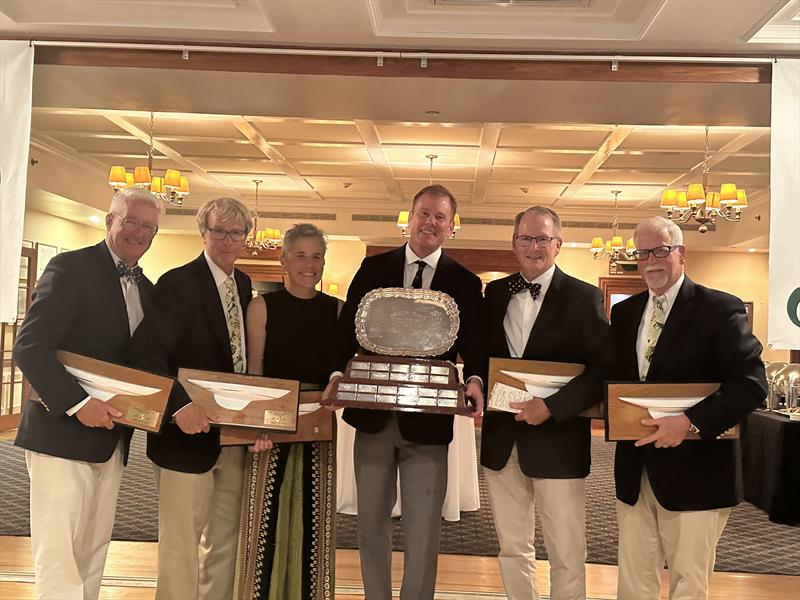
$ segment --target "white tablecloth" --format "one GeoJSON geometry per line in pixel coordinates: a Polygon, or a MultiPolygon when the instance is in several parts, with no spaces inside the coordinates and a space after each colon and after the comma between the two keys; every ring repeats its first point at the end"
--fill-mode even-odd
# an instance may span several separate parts
{"type": "MultiPolygon", "coordinates": [[[[477,511],[480,507],[480,503],[477,472],[477,456],[475,442],[474,421],[471,417],[456,416],[454,423],[454,438],[448,448],[448,476],[447,489],[442,514],[446,521],[456,521],[460,520],[460,511],[477,511]]],[[[343,421],[341,409],[337,414],[337,511],[348,514],[357,514],[357,497],[353,461],[353,453],[355,429],[343,421]]],[[[400,516],[400,495],[398,478],[397,500],[391,516],[400,516]]]]}

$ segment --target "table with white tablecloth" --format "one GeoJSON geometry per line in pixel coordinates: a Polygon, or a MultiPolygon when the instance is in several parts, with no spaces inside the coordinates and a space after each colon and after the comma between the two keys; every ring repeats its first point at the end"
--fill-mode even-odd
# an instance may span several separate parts
{"type": "MultiPolygon", "coordinates": [[[[456,416],[454,420],[454,437],[448,448],[448,474],[447,487],[442,514],[443,518],[448,521],[459,521],[461,511],[477,511],[480,507],[480,503],[477,472],[477,456],[475,440],[474,421],[471,417],[456,416]]],[[[348,514],[357,514],[357,498],[353,459],[355,429],[342,420],[342,411],[337,411],[337,512],[348,514]]],[[[392,516],[400,516],[400,494],[398,477],[397,501],[393,509],[392,516]]]]}

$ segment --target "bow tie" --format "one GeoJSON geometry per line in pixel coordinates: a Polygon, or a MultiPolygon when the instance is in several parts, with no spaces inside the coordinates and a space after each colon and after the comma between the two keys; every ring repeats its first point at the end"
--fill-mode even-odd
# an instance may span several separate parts
{"type": "Polygon", "coordinates": [[[126,277],[134,282],[138,283],[142,279],[143,275],[141,267],[137,265],[132,267],[127,266],[122,260],[118,261],[116,266],[118,274],[120,278],[126,277]]]}
{"type": "Polygon", "coordinates": [[[514,295],[522,291],[527,289],[530,293],[534,302],[538,297],[541,290],[541,283],[530,283],[525,280],[519,272],[517,275],[510,280],[509,287],[511,294],[514,295]]]}

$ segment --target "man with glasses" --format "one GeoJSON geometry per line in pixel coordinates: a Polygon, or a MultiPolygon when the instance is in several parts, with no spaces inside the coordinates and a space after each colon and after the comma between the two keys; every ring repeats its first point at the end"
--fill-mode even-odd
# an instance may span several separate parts
{"type": "Polygon", "coordinates": [[[585,479],[590,469],[590,420],[577,415],[602,400],[601,383],[608,347],[608,323],[604,313],[602,296],[598,288],[563,273],[554,263],[562,245],[560,219],[556,211],[536,205],[517,215],[511,245],[520,267],[519,272],[486,285],[483,314],[483,337],[487,356],[586,364],[585,371],[551,396],[511,404],[519,413],[487,411],[482,424],[481,457],[500,547],[499,563],[506,594],[515,600],[538,599],[534,542],[534,506],[538,507],[550,568],[550,597],[561,599],[585,599],[585,479]]]}
{"type": "Polygon", "coordinates": [[[618,599],[625,600],[659,599],[660,575],[665,559],[669,569],[670,599],[696,600],[707,598],[709,574],[713,571],[716,547],[732,507],[742,500],[741,459],[738,439],[716,439],[761,404],[767,393],[760,343],[751,333],[742,301],[734,296],[698,285],[684,275],[685,251],[680,227],[661,216],[641,220],[634,233],[638,270],[649,289],[613,306],[611,319],[616,357],[615,379],[666,382],[720,382],[720,389],[680,415],[642,420],[642,424],[656,431],[635,442],[616,443],[615,474],[619,539],[618,599]],[[701,440],[684,440],[690,431],[700,435],[701,440]]]}
{"type": "Polygon", "coordinates": [[[129,363],[130,339],[148,308],[152,285],[143,275],[138,262],[150,246],[158,229],[160,203],[149,191],[127,187],[115,194],[105,219],[106,239],[97,245],[57,255],[49,262],[34,292],[33,299],[14,344],[13,357],[41,399],[25,402],[15,444],[26,449],[26,461],[30,479],[30,519],[36,598],[98,598],[114,518],[122,468],[127,459],[132,430],[114,425],[113,419],[122,414],[98,398],[92,398],[56,358],[59,349],[121,364],[129,363]]]}
{"type": "MultiPolygon", "coordinates": [[[[147,455],[154,462],[159,493],[159,529],[157,598],[179,600],[193,598],[209,599],[232,598],[245,456],[244,447],[220,447],[218,430],[210,427],[216,417],[191,402],[183,387],[176,384],[165,418],[167,422],[161,435],[148,435],[147,455]]],[[[234,266],[252,224],[249,209],[233,198],[219,198],[208,202],[198,211],[197,220],[205,248],[201,255],[189,263],[164,274],[157,283],[154,295],[154,310],[142,323],[133,341],[133,354],[138,365],[151,371],[175,376],[179,368],[246,374],[245,327],[244,317],[251,294],[251,280],[234,266]]]]}

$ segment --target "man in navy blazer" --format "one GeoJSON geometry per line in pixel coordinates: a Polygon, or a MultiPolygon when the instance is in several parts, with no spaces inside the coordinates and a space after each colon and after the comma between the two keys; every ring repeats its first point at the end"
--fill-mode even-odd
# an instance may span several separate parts
{"type": "MultiPolygon", "coordinates": [[[[159,530],[157,598],[179,600],[187,598],[216,599],[232,597],[246,450],[242,447],[220,447],[218,430],[210,427],[215,417],[191,402],[183,387],[175,385],[161,435],[148,435],[147,455],[154,462],[159,490],[159,530]]],[[[252,223],[250,213],[242,203],[232,198],[219,198],[208,202],[198,212],[197,219],[205,249],[196,259],[163,275],[155,286],[153,312],[144,320],[133,341],[132,353],[137,364],[152,371],[175,376],[179,368],[185,368],[246,374],[245,315],[252,291],[250,278],[234,267],[252,223]]]]}
{"type": "Polygon", "coordinates": [[[615,474],[619,536],[618,597],[622,600],[656,600],[660,594],[660,575],[665,559],[669,569],[670,599],[700,600],[708,596],[708,578],[714,567],[716,546],[732,508],[742,500],[741,452],[738,439],[716,439],[761,404],[767,393],[765,371],[760,356],[762,347],[750,330],[742,301],[731,295],[696,284],[684,275],[685,250],[681,228],[661,216],[641,220],[634,233],[639,271],[649,290],[615,305],[610,316],[616,358],[615,379],[681,383],[720,382],[720,389],[679,415],[642,420],[643,425],[656,428],[655,432],[635,442],[616,443],[615,474]],[[690,431],[699,434],[700,440],[685,440],[690,431]]]}
{"type": "Polygon", "coordinates": [[[534,507],[538,509],[550,566],[551,598],[578,600],[585,598],[585,479],[590,469],[590,420],[577,415],[587,408],[602,401],[602,379],[608,364],[609,331],[600,289],[563,273],[554,263],[562,245],[560,217],[551,208],[534,206],[517,215],[511,244],[521,272],[487,284],[483,308],[483,343],[487,356],[584,364],[586,370],[548,398],[537,397],[511,406],[520,412],[486,411],[482,425],[481,458],[500,547],[499,563],[507,596],[516,600],[539,599],[535,568],[534,507]]]}
{"type": "Polygon", "coordinates": [[[37,598],[97,598],[114,521],[118,490],[133,430],[114,425],[113,418],[122,414],[97,398],[92,398],[56,358],[57,351],[64,350],[119,364],[128,363],[131,336],[148,310],[152,285],[142,274],[138,261],[150,246],[159,226],[160,203],[150,192],[137,188],[126,188],[116,192],[105,219],[106,239],[97,245],[57,255],[49,262],[34,292],[33,301],[20,328],[13,350],[13,357],[41,399],[25,402],[15,444],[26,449],[26,461],[30,478],[31,514],[31,538],[37,598]]]}
{"type": "MultiPolygon", "coordinates": [[[[453,419],[451,415],[413,413],[347,408],[343,419],[356,429],[354,460],[357,487],[359,551],[366,598],[378,600],[391,599],[391,510],[396,501],[396,483],[399,470],[405,549],[404,573],[400,597],[409,600],[426,600],[434,596],[442,508],[446,489],[448,445],[453,436],[453,419]]],[[[354,319],[358,305],[366,293],[376,288],[409,287],[442,291],[453,297],[459,307],[460,325],[455,344],[442,358],[455,361],[458,354],[464,359],[464,376],[468,381],[466,393],[474,403],[475,414],[480,415],[483,407],[482,383],[479,377],[478,316],[481,297],[481,283],[478,277],[443,253],[440,246],[452,232],[457,206],[454,196],[442,185],[431,185],[420,190],[414,198],[409,216],[410,242],[398,249],[364,259],[349,288],[339,321],[337,337],[333,345],[335,370],[341,371],[358,348],[354,319]]]]}

